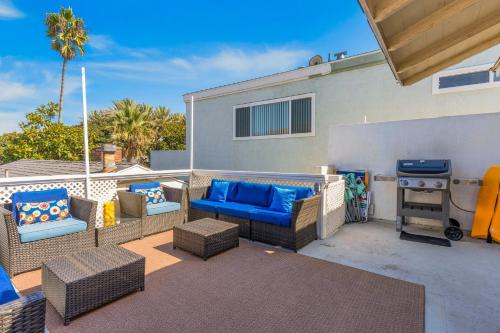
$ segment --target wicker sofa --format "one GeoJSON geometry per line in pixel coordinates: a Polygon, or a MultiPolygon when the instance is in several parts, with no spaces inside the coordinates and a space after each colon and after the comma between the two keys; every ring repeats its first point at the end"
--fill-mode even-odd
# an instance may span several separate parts
{"type": "Polygon", "coordinates": [[[180,205],[180,209],[164,213],[153,215],[148,215],[147,206],[143,195],[128,191],[118,191],[119,203],[121,212],[129,216],[141,219],[141,235],[142,237],[172,229],[175,225],[179,225],[185,223],[187,202],[187,194],[185,189],[174,188],[162,185],[161,187],[167,201],[181,204],[180,205]]]}
{"type": "Polygon", "coordinates": [[[16,222],[13,217],[10,203],[0,207],[0,263],[5,269],[9,276],[13,276],[20,273],[40,268],[42,263],[63,254],[90,248],[95,247],[95,224],[96,218],[97,202],[78,197],[69,197],[70,201],[70,212],[73,217],[86,222],[87,226],[86,230],[56,237],[22,243],[16,222]]]}
{"type": "MultiPolygon", "coordinates": [[[[318,195],[311,195],[294,201],[289,218],[289,225],[281,225],[267,221],[259,220],[258,214],[251,214],[247,217],[235,211],[217,208],[215,209],[200,207],[199,203],[204,203],[210,194],[211,186],[188,188],[188,197],[190,205],[188,212],[188,221],[192,221],[207,217],[234,223],[239,224],[239,236],[253,240],[280,246],[296,251],[316,239],[316,225],[321,197],[318,195]]],[[[258,210],[264,210],[268,207],[257,207],[258,210]]],[[[282,186],[280,185],[268,185],[271,186],[282,186]]]]}

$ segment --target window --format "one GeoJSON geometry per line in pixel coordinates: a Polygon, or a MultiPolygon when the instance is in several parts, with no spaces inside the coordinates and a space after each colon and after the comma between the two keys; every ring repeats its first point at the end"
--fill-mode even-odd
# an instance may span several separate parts
{"type": "Polygon", "coordinates": [[[314,135],[314,94],[308,94],[267,101],[247,104],[234,107],[234,139],[257,139],[275,137],[309,136],[314,135]]]}
{"type": "Polygon", "coordinates": [[[484,65],[480,66],[477,66],[452,70],[441,72],[433,76],[433,94],[437,94],[451,92],[456,92],[481,89],[486,88],[500,87],[500,78],[496,74],[489,71],[492,65],[484,65]]]}

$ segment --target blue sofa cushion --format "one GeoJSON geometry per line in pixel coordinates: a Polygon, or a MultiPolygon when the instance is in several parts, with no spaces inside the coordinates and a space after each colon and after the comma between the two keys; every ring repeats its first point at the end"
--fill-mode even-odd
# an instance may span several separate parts
{"type": "Polygon", "coordinates": [[[212,201],[223,202],[225,202],[227,197],[229,187],[230,183],[226,181],[218,180],[213,180],[211,185],[209,197],[208,199],[212,201]]]}
{"type": "Polygon", "coordinates": [[[296,190],[276,187],[273,190],[273,198],[271,204],[269,208],[274,211],[282,212],[287,213],[291,213],[294,202],[296,198],[296,190]]]}
{"type": "Polygon", "coordinates": [[[236,200],[234,201],[241,203],[246,203],[254,205],[263,206],[269,206],[269,199],[271,191],[271,185],[267,184],[250,183],[246,182],[240,182],[237,187],[236,200]]]}
{"type": "Polygon", "coordinates": [[[24,202],[31,203],[37,203],[55,200],[57,201],[60,200],[65,199],[69,201],[67,190],[64,188],[59,189],[55,189],[38,191],[24,192],[19,192],[13,193],[11,197],[12,205],[12,211],[13,219],[17,222],[19,222],[19,216],[18,212],[16,208],[18,203],[24,202]]]}
{"type": "Polygon", "coordinates": [[[175,202],[171,202],[165,201],[167,202],[163,202],[154,204],[150,204],[146,206],[147,214],[149,216],[176,211],[180,210],[182,208],[181,207],[180,203],[175,202]]]}
{"type": "Polygon", "coordinates": [[[190,202],[190,207],[196,209],[214,213],[215,213],[219,212],[217,211],[218,207],[219,207],[225,203],[213,201],[202,199],[204,200],[194,200],[190,202]]]}
{"type": "Polygon", "coordinates": [[[291,223],[291,214],[287,213],[274,211],[267,209],[256,209],[250,212],[250,219],[255,221],[267,223],[279,226],[286,227],[290,227],[291,223]]]}
{"type": "Polygon", "coordinates": [[[218,213],[222,214],[241,218],[246,219],[250,219],[250,212],[261,207],[256,206],[252,205],[235,202],[226,202],[217,208],[218,212],[218,213]]]}
{"type": "Polygon", "coordinates": [[[158,182],[149,182],[145,183],[138,183],[129,185],[129,191],[132,192],[136,192],[136,190],[141,189],[148,189],[160,187],[160,183],[158,182]]]}
{"type": "MultiPolygon", "coordinates": [[[[274,192],[274,189],[277,188],[293,190],[297,191],[296,192],[296,196],[295,200],[300,200],[311,197],[315,194],[312,188],[303,186],[290,186],[284,185],[274,184],[272,185],[273,189],[272,192],[274,192]]],[[[274,193],[272,193],[270,197],[269,205],[270,205],[272,200],[273,200],[274,193]]]]}
{"type": "Polygon", "coordinates": [[[0,304],[4,304],[17,299],[19,298],[19,296],[16,291],[9,277],[3,268],[3,267],[0,266],[0,304]]]}
{"type": "Polygon", "coordinates": [[[53,221],[49,223],[40,223],[23,225],[17,227],[21,242],[28,242],[51,238],[65,235],[83,231],[87,230],[87,223],[83,221],[73,217],[62,220],[57,221],[53,221]]]}

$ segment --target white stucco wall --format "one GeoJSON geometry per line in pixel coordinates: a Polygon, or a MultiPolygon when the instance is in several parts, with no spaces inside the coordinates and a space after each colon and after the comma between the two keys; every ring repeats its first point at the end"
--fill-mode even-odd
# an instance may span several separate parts
{"type": "Polygon", "coordinates": [[[166,170],[185,169],[189,169],[189,153],[186,149],[185,151],[151,151],[150,155],[151,161],[151,170],[166,170]]]}
{"type": "MultiPolygon", "coordinates": [[[[374,217],[379,219],[396,220],[396,182],[374,181],[373,175],[396,176],[396,160],[401,159],[452,159],[452,178],[465,179],[481,179],[488,168],[493,165],[500,165],[500,113],[478,115],[447,117],[432,119],[387,122],[370,124],[332,126],[330,130],[329,147],[329,164],[341,168],[365,169],[370,172],[370,189],[373,193],[373,201],[375,206],[374,217]],[[346,145],[345,138],[349,138],[346,145]]],[[[479,185],[451,185],[453,199],[460,207],[474,211],[479,185]]],[[[461,223],[465,230],[470,230],[474,214],[461,211],[451,206],[450,215],[461,223]]],[[[420,195],[413,193],[420,200],[431,202],[439,199],[438,193],[420,195]]],[[[422,223],[426,221],[414,221],[422,223]]]]}
{"type": "MultiPolygon", "coordinates": [[[[496,88],[457,93],[432,95],[432,78],[426,79],[410,87],[400,87],[396,82],[387,64],[378,65],[340,72],[274,87],[249,91],[217,98],[195,101],[195,131],[194,167],[199,168],[264,171],[301,172],[315,172],[316,166],[328,164],[328,145],[329,127],[334,125],[363,123],[365,117],[370,122],[428,118],[446,116],[496,112],[500,111],[500,89],[496,88]],[[233,141],[233,106],[246,103],[296,95],[307,93],[316,93],[316,136],[301,138],[286,138],[259,140],[233,141]]],[[[470,59],[456,67],[485,64],[494,62],[500,53],[500,45],[470,59]]],[[[189,142],[189,119],[190,102],[186,106],[188,118],[188,133],[187,137],[189,142]]],[[[343,143],[349,144],[351,138],[342,138],[343,143]]]]}

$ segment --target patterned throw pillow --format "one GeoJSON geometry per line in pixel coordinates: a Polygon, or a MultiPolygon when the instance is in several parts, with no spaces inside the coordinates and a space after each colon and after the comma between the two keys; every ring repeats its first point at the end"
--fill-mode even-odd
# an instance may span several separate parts
{"type": "Polygon", "coordinates": [[[159,203],[166,202],[166,200],[163,191],[160,187],[156,187],[158,188],[142,189],[136,189],[135,192],[141,194],[145,196],[145,201],[147,205],[151,204],[155,204],[159,203]]]}
{"type": "Polygon", "coordinates": [[[66,199],[56,200],[37,203],[17,203],[17,208],[19,216],[19,225],[38,223],[61,220],[67,218],[71,217],[68,206],[68,200],[66,199]]]}

